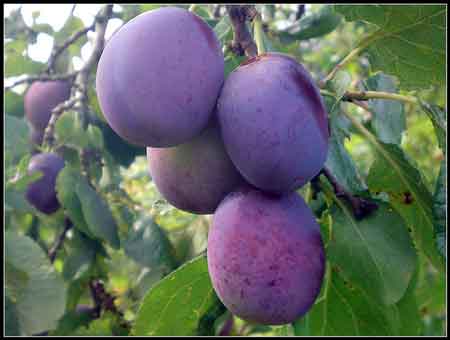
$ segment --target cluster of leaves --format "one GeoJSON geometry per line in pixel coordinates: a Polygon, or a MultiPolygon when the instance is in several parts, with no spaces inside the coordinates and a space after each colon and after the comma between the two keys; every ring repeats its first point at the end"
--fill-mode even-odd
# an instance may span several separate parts
{"type": "MultiPolygon", "coordinates": [[[[320,221],[326,246],[327,268],[321,294],[307,316],[290,325],[275,327],[248,324],[236,318],[231,335],[403,335],[442,334],[445,316],[446,167],[444,158],[430,164],[430,154],[417,143],[405,144],[406,135],[413,140],[411,117],[417,117],[430,123],[426,134],[434,148],[445,155],[446,113],[440,106],[445,88],[444,77],[446,7],[442,6],[390,6],[386,5],[344,6],[312,6],[296,21],[294,9],[288,6],[257,5],[266,25],[263,37],[266,50],[288,53],[307,65],[318,81],[353,47],[365,47],[363,54],[338,73],[327,85],[325,99],[329,112],[331,138],[327,168],[348,193],[378,202],[378,209],[364,219],[355,219],[350,206],[335,195],[326,178],[320,177],[320,194],[308,195],[309,190],[301,190],[320,221]],[[369,99],[363,109],[345,100],[346,91],[356,88],[360,90],[404,94],[413,89],[420,99],[418,106],[387,99],[369,99]],[[365,148],[358,152],[358,139],[365,148]],[[420,149],[414,153],[411,144],[420,149]]],[[[6,335],[47,333],[53,335],[217,335],[230,315],[215,294],[208,275],[205,250],[209,220],[178,211],[161,199],[147,173],[143,149],[124,143],[106,124],[98,105],[92,75],[89,85],[89,112],[67,111],[58,120],[55,127],[56,149],[63,155],[67,165],[57,178],[57,193],[63,209],[50,217],[41,214],[27,203],[23,195],[26,185],[37,177],[27,175],[26,170],[30,157],[29,130],[23,115],[23,88],[5,91],[6,240],[5,291],[6,335]],[[93,280],[101,280],[120,311],[101,307],[98,315],[80,312],[81,305],[99,309],[97,298],[90,288],[93,280]],[[65,238],[54,262],[50,263],[47,254],[64,231],[65,238]],[[74,224],[70,230],[63,229],[67,218],[74,224]],[[89,123],[85,125],[83,115],[89,115],[89,123]]],[[[5,76],[38,75],[46,69],[46,64],[31,59],[27,50],[39,34],[50,34],[58,46],[72,34],[84,28],[84,23],[72,14],[58,32],[46,24],[26,25],[19,8],[5,19],[5,76]]],[[[225,47],[233,38],[232,24],[224,9],[217,11],[215,5],[197,5],[193,10],[213,28],[225,50],[226,76],[244,60],[225,47]]],[[[58,72],[66,72],[87,41],[86,35],[75,42],[60,56],[56,65],[58,72]]],[[[141,13],[160,6],[151,4],[115,7],[113,16],[126,22],[141,13]]]]}

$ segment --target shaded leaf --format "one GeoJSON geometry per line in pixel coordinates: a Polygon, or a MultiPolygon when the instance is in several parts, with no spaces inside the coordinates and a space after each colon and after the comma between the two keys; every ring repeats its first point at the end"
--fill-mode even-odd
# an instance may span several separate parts
{"type": "Polygon", "coordinates": [[[433,197],[433,208],[434,223],[435,229],[436,245],[439,251],[442,256],[446,257],[446,235],[447,201],[447,187],[446,168],[446,164],[444,159],[441,164],[439,175],[437,180],[436,185],[435,191],[433,197]]]}
{"type": "MultiPolygon", "coordinates": [[[[378,138],[383,142],[387,143],[400,144],[402,139],[402,134],[406,127],[406,122],[403,105],[401,102],[393,100],[376,99],[372,99],[367,102],[372,113],[371,125],[378,138]]],[[[379,73],[367,79],[366,84],[368,90],[375,91],[380,91],[384,92],[397,93],[397,90],[393,78],[382,73],[379,73]]]]}
{"type": "Polygon", "coordinates": [[[387,305],[393,304],[400,300],[407,288],[415,268],[416,254],[403,219],[385,203],[377,202],[379,208],[363,220],[355,220],[352,212],[340,201],[336,200],[337,205],[333,206],[330,211],[333,219],[333,225],[331,238],[327,251],[330,261],[341,270],[343,276],[353,284],[361,288],[366,295],[387,305]]]}
{"type": "Polygon", "coordinates": [[[55,272],[46,255],[39,246],[28,237],[18,235],[11,232],[6,232],[5,237],[5,247],[6,263],[11,269],[9,273],[14,272],[23,273],[19,275],[6,275],[6,287],[10,289],[13,284],[15,293],[12,300],[15,304],[20,325],[20,329],[26,334],[29,335],[55,328],[57,320],[61,317],[64,312],[65,304],[65,288],[62,280],[59,275],[55,272]],[[24,279],[24,272],[27,278],[24,279]],[[45,309],[45,313],[41,312],[45,309]]]}
{"type": "Polygon", "coordinates": [[[440,107],[436,105],[432,105],[422,102],[421,103],[422,107],[427,114],[431,120],[436,134],[439,146],[443,151],[445,155],[446,151],[446,141],[447,131],[446,133],[447,125],[447,115],[445,110],[440,107]]]}

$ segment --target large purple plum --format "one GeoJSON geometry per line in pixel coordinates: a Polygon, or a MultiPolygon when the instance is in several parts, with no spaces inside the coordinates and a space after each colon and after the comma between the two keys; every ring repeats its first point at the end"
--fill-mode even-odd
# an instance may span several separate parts
{"type": "Polygon", "coordinates": [[[216,122],[211,122],[209,126],[200,134],[188,142],[174,147],[164,148],[147,148],[147,155],[149,163],[150,174],[158,189],[165,199],[174,206],[182,210],[199,214],[212,214],[224,197],[244,182],[241,176],[227,155],[216,122]]]}
{"type": "Polygon", "coordinates": [[[245,188],[229,194],[219,206],[214,214],[211,228],[208,237],[208,249],[207,254],[209,271],[214,289],[225,306],[234,314],[248,321],[264,324],[274,325],[290,323],[305,314],[312,306],[320,291],[324,275],[325,255],[320,229],[311,211],[300,196],[295,192],[281,196],[269,194],[255,189],[245,188]]]}
{"type": "Polygon", "coordinates": [[[34,81],[25,94],[24,101],[25,114],[32,127],[33,127],[37,130],[44,130],[46,127],[51,116],[51,111],[59,104],[70,98],[71,83],[67,81],[58,80],[54,81],[34,81]]]}
{"type": "Polygon", "coordinates": [[[225,82],[218,101],[218,116],[226,148],[233,162],[246,180],[256,187],[269,192],[280,193],[292,191],[300,187],[315,176],[323,166],[327,156],[329,134],[328,129],[327,113],[319,91],[306,69],[294,59],[287,55],[276,53],[268,53],[253,58],[242,64],[230,74],[225,82]]]}
{"type": "Polygon", "coordinates": [[[224,61],[221,46],[212,29],[198,16],[184,9],[173,7],[165,7],[143,13],[130,21],[114,34],[103,51],[97,70],[96,87],[100,105],[106,119],[113,130],[124,139],[136,145],[156,147],[165,147],[174,146],[185,142],[192,138],[205,128],[211,116],[224,80],[224,61]]]}
{"type": "Polygon", "coordinates": [[[28,167],[28,173],[32,174],[38,171],[42,172],[43,175],[38,179],[28,185],[26,192],[26,198],[28,202],[40,211],[46,214],[51,214],[59,209],[60,205],[57,199],[55,187],[57,176],[64,166],[64,160],[58,155],[54,153],[41,153],[33,156],[30,160],[28,167]]]}

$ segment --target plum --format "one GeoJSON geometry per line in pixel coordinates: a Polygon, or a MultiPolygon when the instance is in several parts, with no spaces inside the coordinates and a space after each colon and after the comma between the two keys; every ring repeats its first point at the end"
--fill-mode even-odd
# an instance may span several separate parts
{"type": "Polygon", "coordinates": [[[212,224],[208,237],[207,259],[209,271],[214,289],[225,306],[234,314],[247,321],[272,325],[286,324],[292,322],[306,313],[312,306],[321,289],[325,265],[325,254],[319,226],[311,211],[301,197],[295,192],[282,195],[269,194],[247,186],[231,193],[222,201],[213,216],[212,224]]]}
{"type": "Polygon", "coordinates": [[[40,211],[46,214],[51,214],[59,209],[60,205],[57,199],[55,187],[57,176],[64,166],[64,159],[55,153],[40,153],[33,156],[30,160],[28,167],[28,172],[30,175],[38,171],[42,172],[42,176],[38,179],[28,185],[26,192],[26,198],[28,202],[40,211]]]}
{"type": "Polygon", "coordinates": [[[33,127],[37,130],[44,130],[46,127],[51,116],[51,111],[59,104],[70,98],[71,83],[67,81],[57,80],[55,81],[34,81],[27,91],[24,97],[24,107],[26,116],[32,127],[33,127]]]}
{"type": "Polygon", "coordinates": [[[182,8],[165,7],[145,12],[131,20],[112,36],[102,53],[97,70],[96,87],[100,106],[109,125],[122,138],[135,145],[155,147],[170,147],[186,142],[204,129],[212,115],[224,78],[224,61],[221,46],[213,30],[198,16],[182,8]]]}
{"type": "Polygon", "coordinates": [[[218,117],[225,146],[233,162],[246,180],[257,188],[279,194],[295,190],[302,186],[316,175],[323,166],[327,156],[329,134],[328,129],[327,113],[319,91],[307,70],[292,57],[278,53],[266,53],[248,60],[231,73],[225,82],[218,101],[218,117]]]}
{"type": "Polygon", "coordinates": [[[164,148],[147,148],[147,154],[151,176],[162,196],[172,205],[182,210],[199,214],[209,214],[213,212],[225,196],[244,182],[241,176],[230,160],[226,152],[216,123],[213,120],[203,132],[186,143],[174,147],[164,148]]]}

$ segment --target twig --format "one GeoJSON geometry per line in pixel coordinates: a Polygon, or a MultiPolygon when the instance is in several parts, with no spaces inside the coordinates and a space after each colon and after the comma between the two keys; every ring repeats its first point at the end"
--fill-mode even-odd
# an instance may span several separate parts
{"type": "Polygon", "coordinates": [[[349,203],[352,209],[355,219],[359,220],[369,215],[378,208],[377,204],[366,199],[360,197],[354,196],[349,192],[344,189],[338,182],[334,176],[333,176],[328,168],[324,167],[318,175],[311,181],[317,181],[320,174],[323,174],[328,180],[332,186],[334,191],[337,198],[344,200],[349,203]]]}
{"type": "Polygon", "coordinates": [[[54,244],[50,249],[48,252],[48,255],[50,259],[51,264],[55,261],[57,253],[61,247],[64,241],[68,231],[73,227],[73,223],[70,219],[66,217],[65,220],[65,226],[62,232],[57,238],[54,244]]]}
{"type": "Polygon", "coordinates": [[[232,51],[236,54],[241,56],[245,54],[250,57],[256,56],[258,52],[256,44],[253,40],[252,36],[247,27],[246,22],[248,20],[252,20],[257,13],[253,6],[249,5],[242,6],[240,5],[226,5],[226,9],[230,19],[233,29],[233,40],[230,47],[232,51]]]}
{"type": "Polygon", "coordinates": [[[298,20],[304,15],[305,11],[305,6],[304,4],[300,4],[297,9],[295,18],[296,22],[298,20]]]}
{"type": "MultiPolygon", "coordinates": [[[[354,102],[355,100],[360,101],[366,101],[372,99],[377,99],[394,100],[412,104],[419,104],[419,100],[417,98],[410,96],[402,95],[394,93],[378,91],[347,91],[342,97],[342,101],[354,102]]],[[[324,95],[334,97],[336,97],[335,93],[322,89],[319,91],[324,95]]]]}
{"type": "Polygon", "coordinates": [[[26,83],[31,83],[35,81],[46,81],[63,80],[67,80],[71,81],[75,78],[78,73],[78,71],[68,72],[70,73],[60,74],[54,74],[50,75],[45,73],[38,75],[31,75],[24,78],[18,80],[9,85],[4,87],[5,90],[9,90],[21,84],[26,83]]]}
{"type": "Polygon", "coordinates": [[[95,21],[93,24],[74,33],[65,41],[59,46],[55,46],[55,47],[52,52],[48,62],[48,65],[45,71],[47,73],[53,70],[54,65],[58,56],[72,44],[77,40],[88,32],[94,29],[95,25],[95,21]]]}

